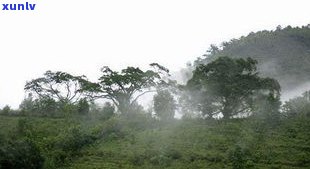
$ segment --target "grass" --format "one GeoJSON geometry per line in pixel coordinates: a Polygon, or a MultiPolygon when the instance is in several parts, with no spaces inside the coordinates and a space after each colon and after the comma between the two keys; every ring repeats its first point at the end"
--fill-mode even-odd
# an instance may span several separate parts
{"type": "MultiPolygon", "coordinates": [[[[0,134],[7,137],[17,132],[22,118],[31,124],[33,137],[37,144],[41,149],[45,157],[59,147],[55,148],[54,144],[63,140],[68,141],[72,141],[71,137],[70,128],[78,126],[84,132],[80,137],[90,136],[94,136],[93,141],[85,143],[76,151],[72,151],[70,158],[62,165],[53,167],[67,169],[93,169],[104,168],[111,169],[115,168],[156,169],[160,169],[164,168],[171,169],[205,168],[217,169],[228,168],[242,168],[303,169],[310,168],[310,123],[310,119],[290,119],[281,121],[276,127],[269,127],[262,123],[249,119],[237,119],[226,121],[184,120],[176,120],[166,124],[156,121],[140,122],[129,119],[119,118],[113,118],[107,121],[104,121],[97,118],[87,117],[78,117],[71,119],[33,118],[0,116],[0,134]]],[[[52,168],[54,165],[45,165],[45,168],[52,168]]],[[[50,158],[45,158],[47,163],[50,158]]]]}

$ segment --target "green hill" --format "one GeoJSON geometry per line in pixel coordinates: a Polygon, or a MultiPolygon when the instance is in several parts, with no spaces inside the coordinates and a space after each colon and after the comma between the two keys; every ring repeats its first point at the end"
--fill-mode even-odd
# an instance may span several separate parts
{"type": "Polygon", "coordinates": [[[220,56],[229,56],[234,58],[239,57],[243,58],[250,57],[256,59],[258,62],[259,71],[265,76],[271,77],[277,79],[280,83],[284,91],[297,87],[305,83],[310,81],[309,71],[310,73],[310,27],[308,26],[293,28],[289,26],[285,28],[278,28],[274,31],[261,31],[254,33],[253,32],[246,36],[238,39],[232,39],[231,41],[222,43],[220,47],[213,46],[204,57],[197,60],[195,64],[204,63],[214,59],[220,56]]]}

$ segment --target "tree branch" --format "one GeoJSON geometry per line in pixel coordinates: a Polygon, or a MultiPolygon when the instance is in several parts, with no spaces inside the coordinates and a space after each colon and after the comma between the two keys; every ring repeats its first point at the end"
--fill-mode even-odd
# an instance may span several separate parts
{"type": "Polygon", "coordinates": [[[137,101],[140,97],[147,93],[154,92],[156,92],[156,90],[150,90],[146,91],[142,93],[135,97],[131,103],[131,105],[137,101]]]}

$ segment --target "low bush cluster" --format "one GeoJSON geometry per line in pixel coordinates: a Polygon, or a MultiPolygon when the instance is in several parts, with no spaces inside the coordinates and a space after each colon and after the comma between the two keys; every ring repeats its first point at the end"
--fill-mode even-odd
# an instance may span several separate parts
{"type": "Polygon", "coordinates": [[[6,143],[2,142],[0,148],[0,169],[39,169],[43,168],[44,160],[44,158],[41,153],[39,149],[35,144],[35,143],[30,140],[11,140],[7,142],[6,143]]]}

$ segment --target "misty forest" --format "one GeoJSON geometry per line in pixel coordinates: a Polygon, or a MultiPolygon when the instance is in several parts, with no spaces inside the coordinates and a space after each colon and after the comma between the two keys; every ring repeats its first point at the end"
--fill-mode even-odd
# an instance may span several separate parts
{"type": "Polygon", "coordinates": [[[229,168],[234,169],[310,169],[310,25],[299,27],[278,27],[271,31],[252,32],[247,35],[216,45],[211,45],[204,55],[188,63],[185,68],[176,73],[182,78],[175,78],[175,73],[171,73],[165,65],[151,63],[147,69],[129,66],[119,70],[114,70],[108,66],[97,67],[100,74],[96,81],[89,80],[86,76],[73,74],[66,72],[48,70],[39,77],[27,81],[24,86],[25,96],[18,109],[12,108],[8,105],[0,109],[0,169],[53,169],[57,168],[70,169],[95,169],[104,168],[145,169],[149,168],[188,169],[204,168],[217,169],[229,168]],[[148,104],[140,104],[147,97],[151,100],[148,104]],[[296,93],[295,97],[289,97],[289,93],[296,93]]]}

